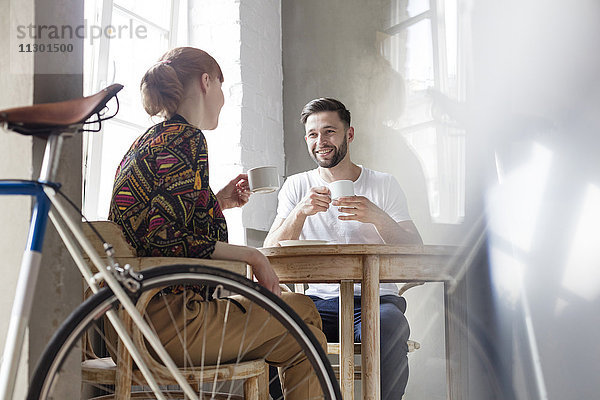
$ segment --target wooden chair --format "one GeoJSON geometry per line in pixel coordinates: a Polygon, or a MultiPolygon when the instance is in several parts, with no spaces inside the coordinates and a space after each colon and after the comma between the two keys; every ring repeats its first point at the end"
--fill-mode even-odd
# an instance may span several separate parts
{"type": "MultiPolygon", "coordinates": [[[[117,342],[118,364],[114,362],[111,357],[96,357],[88,344],[89,339],[84,339],[84,348],[82,366],[82,382],[94,385],[114,385],[116,394],[97,397],[96,399],[121,399],[148,398],[149,393],[145,391],[132,391],[132,386],[146,382],[140,372],[133,368],[133,361],[121,341],[117,342]]],[[[217,367],[204,367],[202,371],[196,368],[181,368],[183,374],[191,385],[196,388],[199,381],[212,382],[215,378],[219,381],[244,380],[244,399],[261,400],[268,400],[268,364],[262,359],[234,364],[224,364],[217,367]]],[[[246,275],[246,263],[216,260],[166,257],[137,257],[134,249],[127,243],[119,226],[111,221],[91,222],[95,229],[113,246],[116,259],[123,264],[129,264],[137,271],[160,265],[187,264],[205,265],[223,268],[246,275]]],[[[121,313],[123,320],[137,347],[141,349],[143,357],[161,385],[177,385],[165,367],[154,359],[147,350],[142,334],[134,327],[126,313],[121,313]]],[[[142,314],[152,298],[160,289],[145,291],[135,305],[142,314]]],[[[105,254],[102,245],[90,226],[84,225],[84,231],[88,239],[93,243],[99,254],[105,254]]],[[[174,389],[172,394],[180,394],[180,390],[174,389]]],[[[224,398],[230,396],[224,393],[224,398]]]]}

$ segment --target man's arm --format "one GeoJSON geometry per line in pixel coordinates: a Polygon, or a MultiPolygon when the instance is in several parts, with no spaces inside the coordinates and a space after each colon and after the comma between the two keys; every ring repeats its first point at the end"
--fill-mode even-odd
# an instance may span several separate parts
{"type": "Polygon", "coordinates": [[[347,215],[340,215],[338,219],[348,221],[353,220],[373,224],[381,237],[386,244],[407,244],[422,245],[423,243],[416,227],[412,221],[405,221],[397,222],[393,219],[384,211],[364,196],[354,196],[350,197],[343,197],[334,201],[332,205],[340,207],[340,211],[347,215]]]}
{"type": "Polygon", "coordinates": [[[279,246],[279,241],[284,240],[294,240],[298,239],[302,230],[305,221],[308,216],[313,215],[319,212],[323,212],[328,210],[331,201],[329,189],[325,187],[315,187],[310,189],[309,193],[294,208],[286,218],[276,218],[264,242],[264,247],[270,247],[279,246]]]}
{"type": "Polygon", "coordinates": [[[378,225],[375,224],[376,229],[386,244],[391,244],[402,245],[406,244],[415,245],[423,245],[422,239],[416,227],[412,221],[406,221],[396,222],[388,216],[389,220],[378,225]]]}
{"type": "Polygon", "coordinates": [[[306,217],[298,214],[295,209],[287,218],[276,218],[264,242],[264,247],[272,247],[279,246],[279,241],[286,240],[294,240],[298,239],[302,229],[306,217]]]}

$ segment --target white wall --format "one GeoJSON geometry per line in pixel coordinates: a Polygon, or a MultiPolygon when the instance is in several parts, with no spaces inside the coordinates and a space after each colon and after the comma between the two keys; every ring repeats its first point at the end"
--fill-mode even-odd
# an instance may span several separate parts
{"type": "MultiPolygon", "coordinates": [[[[214,0],[210,1],[190,1],[190,45],[206,50],[214,57],[223,69],[225,80],[223,87],[225,102],[217,129],[211,132],[205,132],[209,147],[211,186],[216,191],[238,174],[256,166],[275,165],[283,176],[282,84],[280,10],[279,2],[274,0],[251,1],[247,0],[214,0]]],[[[245,228],[267,230],[273,218],[276,204],[276,194],[252,196],[250,202],[242,209],[227,210],[225,214],[228,222],[230,242],[240,244],[247,243],[245,228]]]]}
{"type": "MultiPolygon", "coordinates": [[[[284,173],[283,122],[283,77],[281,56],[281,19],[280,2],[276,0],[247,0],[240,3],[240,12],[242,36],[241,58],[243,89],[242,116],[242,164],[246,169],[266,165],[275,165],[282,178],[284,173]]],[[[249,204],[243,208],[243,227],[267,232],[274,218],[277,201],[276,193],[252,195],[249,204]]]]}

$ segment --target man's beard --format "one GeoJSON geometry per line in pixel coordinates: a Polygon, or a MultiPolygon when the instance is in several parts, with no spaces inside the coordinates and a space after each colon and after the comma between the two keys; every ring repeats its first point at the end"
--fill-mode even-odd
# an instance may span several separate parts
{"type": "Polygon", "coordinates": [[[319,160],[315,153],[316,149],[310,153],[312,159],[316,162],[319,167],[324,168],[332,168],[339,164],[343,160],[347,153],[347,146],[348,144],[346,135],[344,136],[344,140],[342,144],[341,144],[339,148],[334,147],[335,151],[334,156],[329,160],[319,160]]]}

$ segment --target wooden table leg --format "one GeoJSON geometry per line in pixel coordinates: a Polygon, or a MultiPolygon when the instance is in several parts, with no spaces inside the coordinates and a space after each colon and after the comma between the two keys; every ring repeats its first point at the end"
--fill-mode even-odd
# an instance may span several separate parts
{"type": "Polygon", "coordinates": [[[353,400],[354,396],[354,285],[353,281],[346,280],[342,280],[340,284],[340,303],[339,307],[340,325],[340,353],[339,357],[340,361],[340,382],[342,398],[345,400],[353,400]]]}
{"type": "Polygon", "coordinates": [[[362,372],[362,391],[364,400],[378,400],[381,398],[380,387],[380,332],[379,287],[379,257],[375,255],[367,255],[363,257],[363,277],[361,295],[361,305],[362,309],[361,318],[361,333],[362,343],[361,350],[362,372]]]}
{"type": "Polygon", "coordinates": [[[445,320],[446,351],[447,367],[447,398],[450,400],[467,400],[468,376],[467,309],[466,281],[463,279],[456,285],[452,285],[448,282],[444,282],[445,320]]]}

